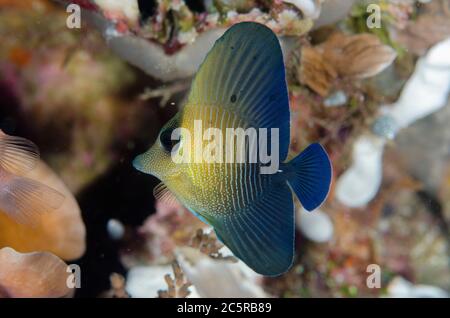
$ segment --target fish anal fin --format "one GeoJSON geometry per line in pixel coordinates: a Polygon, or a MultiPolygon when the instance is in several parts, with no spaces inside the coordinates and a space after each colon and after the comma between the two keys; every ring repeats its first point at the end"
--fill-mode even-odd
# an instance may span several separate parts
{"type": "Polygon", "coordinates": [[[225,215],[214,218],[213,226],[219,239],[232,251],[234,255],[240,259],[256,272],[263,275],[270,276],[277,276],[287,271],[291,266],[293,262],[294,252],[294,209],[292,196],[292,192],[286,183],[274,187],[262,199],[241,211],[231,211],[225,215]]]}

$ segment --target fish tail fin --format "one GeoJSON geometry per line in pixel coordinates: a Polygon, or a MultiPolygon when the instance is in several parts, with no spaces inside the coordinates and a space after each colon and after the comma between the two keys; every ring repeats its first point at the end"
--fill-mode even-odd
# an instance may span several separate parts
{"type": "Polygon", "coordinates": [[[65,196],[59,192],[41,183],[31,179],[23,177],[14,177],[2,188],[0,195],[0,209],[16,221],[23,224],[35,225],[37,224],[42,213],[58,209],[62,204],[65,198],[65,196]]]}
{"type": "Polygon", "coordinates": [[[320,206],[326,198],[329,192],[331,182],[332,168],[329,158],[324,148],[319,143],[314,143],[309,146],[302,152],[288,163],[290,169],[293,173],[289,173],[288,182],[289,184],[305,209],[311,211],[320,206]]]}

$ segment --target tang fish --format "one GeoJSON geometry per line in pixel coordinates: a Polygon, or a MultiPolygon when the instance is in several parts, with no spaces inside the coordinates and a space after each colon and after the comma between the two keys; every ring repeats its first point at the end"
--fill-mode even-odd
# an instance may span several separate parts
{"type": "MultiPolygon", "coordinates": [[[[219,239],[240,259],[256,272],[269,276],[279,275],[287,271],[292,264],[294,255],[294,213],[293,192],[298,197],[304,208],[310,211],[318,207],[326,198],[330,188],[332,169],[328,156],[322,146],[316,143],[311,145],[291,161],[287,161],[290,138],[290,111],[282,52],[277,36],[268,27],[252,22],[242,22],[231,27],[216,42],[201,65],[194,79],[185,106],[161,130],[158,139],[148,151],[136,157],[133,164],[136,169],[159,178],[163,182],[155,188],[157,197],[166,198],[174,197],[203,221],[213,227],[219,239]],[[197,153],[205,144],[205,140],[198,141],[195,137],[199,122],[203,133],[212,127],[222,132],[232,128],[256,128],[258,151],[264,149],[279,160],[279,167],[270,173],[261,173],[267,162],[263,162],[261,152],[255,162],[247,158],[251,148],[248,139],[243,144],[247,160],[239,161],[235,152],[226,160],[222,160],[224,156],[218,156],[219,160],[194,160],[191,155],[197,153]],[[186,155],[191,160],[181,161],[174,160],[173,153],[186,155]],[[270,135],[264,134],[261,128],[270,130],[270,135]],[[266,144],[259,142],[266,136],[266,144]]],[[[211,152],[207,146],[203,153],[228,152],[229,141],[218,141],[211,152]]],[[[239,143],[231,145],[231,150],[237,150],[239,143]]],[[[210,141],[220,136],[214,134],[210,141]]]]}
{"type": "Polygon", "coordinates": [[[0,130],[0,213],[2,212],[21,223],[35,224],[38,220],[40,213],[50,211],[58,208],[64,202],[64,195],[53,189],[39,182],[23,176],[35,167],[39,158],[39,152],[37,146],[33,143],[25,138],[7,135],[0,130]]]}

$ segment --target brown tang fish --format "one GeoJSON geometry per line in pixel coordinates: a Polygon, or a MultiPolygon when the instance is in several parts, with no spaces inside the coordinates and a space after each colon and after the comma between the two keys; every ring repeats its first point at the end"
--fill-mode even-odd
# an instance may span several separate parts
{"type": "Polygon", "coordinates": [[[168,197],[170,192],[194,214],[214,228],[219,239],[239,258],[259,274],[274,276],[286,272],[292,264],[294,253],[294,215],[293,192],[298,197],[305,209],[310,211],[318,207],[325,199],[329,191],[331,179],[331,164],[325,150],[318,144],[312,144],[291,161],[286,162],[290,139],[290,117],[288,96],[282,52],[277,37],[269,28],[257,23],[245,22],[232,26],[214,45],[197,72],[184,108],[162,128],[158,139],[150,149],[136,158],[133,163],[136,169],[154,175],[164,183],[156,190],[158,197],[168,197]]]}

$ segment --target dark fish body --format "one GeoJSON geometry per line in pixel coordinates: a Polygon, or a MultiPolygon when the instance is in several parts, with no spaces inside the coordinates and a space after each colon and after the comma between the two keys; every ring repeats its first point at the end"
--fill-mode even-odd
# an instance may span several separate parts
{"type": "Polygon", "coordinates": [[[331,165],[325,150],[318,144],[313,144],[290,162],[286,162],[290,138],[290,112],[282,53],[277,37],[271,30],[261,24],[245,22],[234,25],[218,40],[203,62],[193,82],[187,103],[181,111],[163,127],[158,140],[150,150],[135,159],[134,164],[137,169],[160,178],[168,189],[192,212],[213,227],[220,240],[239,258],[257,272],[266,275],[278,275],[288,270],[292,263],[294,254],[294,215],[293,192],[297,195],[305,209],[314,210],[325,200],[329,190],[331,178],[331,165]],[[262,160],[260,143],[256,148],[258,152],[256,161],[249,160],[249,142],[243,144],[246,160],[240,161],[236,154],[241,144],[237,143],[231,147],[234,151],[230,158],[225,157],[230,145],[226,135],[227,129],[256,130],[257,142],[267,135],[266,152],[276,156],[279,161],[277,170],[263,174],[268,164],[262,160]],[[199,141],[199,137],[212,128],[222,132],[213,139],[224,140],[213,151],[222,153],[220,161],[195,161],[195,155],[206,150],[212,139],[199,141]],[[186,162],[174,162],[172,155],[175,147],[177,152],[190,157],[186,162]],[[175,146],[170,138],[175,129],[183,129],[175,146]],[[200,133],[198,134],[197,123],[201,123],[200,133]]]}

